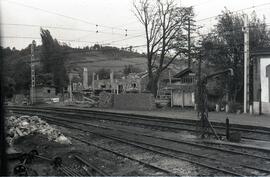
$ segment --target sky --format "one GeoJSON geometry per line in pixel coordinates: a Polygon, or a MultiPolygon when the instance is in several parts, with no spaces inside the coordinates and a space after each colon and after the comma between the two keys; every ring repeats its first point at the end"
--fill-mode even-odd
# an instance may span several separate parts
{"type": "MultiPolygon", "coordinates": [[[[104,45],[111,45],[119,47],[138,46],[145,44],[144,33],[144,29],[134,15],[133,0],[1,0],[1,27],[0,25],[1,32],[2,46],[7,47],[15,47],[18,49],[24,48],[30,44],[32,40],[36,40],[40,45],[40,27],[50,30],[53,37],[74,47],[90,46],[96,43],[104,45]]],[[[259,18],[266,17],[266,23],[270,23],[270,0],[174,0],[180,6],[194,6],[197,24],[203,26],[202,33],[207,33],[215,25],[216,21],[214,17],[219,14],[226,8],[232,11],[248,8],[250,9],[239,11],[249,14],[255,10],[259,18]]],[[[143,47],[139,48],[137,50],[143,50],[143,47]]]]}

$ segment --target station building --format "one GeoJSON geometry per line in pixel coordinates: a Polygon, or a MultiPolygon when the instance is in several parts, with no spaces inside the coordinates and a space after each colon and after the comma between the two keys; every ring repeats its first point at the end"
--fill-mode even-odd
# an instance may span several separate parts
{"type": "Polygon", "coordinates": [[[266,50],[258,51],[252,54],[253,64],[253,111],[256,115],[257,114],[261,113],[270,114],[270,49],[266,50]]]}

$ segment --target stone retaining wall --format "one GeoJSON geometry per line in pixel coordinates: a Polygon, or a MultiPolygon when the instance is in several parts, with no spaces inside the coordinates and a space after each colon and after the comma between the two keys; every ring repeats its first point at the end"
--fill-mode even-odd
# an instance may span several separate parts
{"type": "Polygon", "coordinates": [[[113,107],[117,109],[121,109],[136,110],[153,110],[155,107],[155,100],[153,94],[149,93],[127,93],[129,94],[124,94],[114,95],[114,98],[113,107]]]}

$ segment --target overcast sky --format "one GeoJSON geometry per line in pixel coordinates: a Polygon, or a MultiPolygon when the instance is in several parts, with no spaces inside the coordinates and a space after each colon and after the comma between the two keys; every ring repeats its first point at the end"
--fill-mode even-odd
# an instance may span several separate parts
{"type": "MultiPolygon", "coordinates": [[[[40,45],[40,26],[49,29],[54,38],[67,43],[72,46],[80,46],[93,45],[94,43],[114,45],[118,47],[126,47],[130,45],[136,46],[145,44],[142,25],[138,22],[132,11],[133,7],[132,4],[133,0],[1,0],[1,11],[2,15],[1,24],[2,38],[2,45],[5,47],[9,46],[12,47],[14,46],[19,49],[27,46],[34,38],[40,45]],[[60,27],[63,29],[50,28],[48,27],[60,27]],[[125,30],[127,28],[127,37],[125,30]],[[23,24],[21,25],[13,25],[15,24],[23,24]],[[98,29],[98,33],[94,32],[98,29]]],[[[254,6],[253,9],[243,10],[249,14],[254,10],[261,19],[265,14],[266,22],[270,24],[270,0],[175,0],[180,6],[194,6],[196,19],[199,20],[198,24],[205,26],[202,32],[207,32],[211,26],[215,24],[214,18],[210,18],[205,20],[200,20],[202,19],[218,15],[226,7],[232,11],[254,6]],[[269,3],[263,6],[260,5],[269,3]]]]}

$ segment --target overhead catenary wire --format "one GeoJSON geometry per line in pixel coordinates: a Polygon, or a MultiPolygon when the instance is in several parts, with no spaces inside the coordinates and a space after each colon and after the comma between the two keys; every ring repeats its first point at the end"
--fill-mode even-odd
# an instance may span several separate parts
{"type": "MultiPolygon", "coordinates": [[[[247,10],[252,9],[263,6],[270,5],[270,3],[264,3],[262,4],[257,5],[253,6],[255,5],[248,7],[244,8],[233,11],[229,12],[231,13],[234,13],[247,10]]],[[[216,15],[214,16],[208,17],[197,20],[195,21],[198,22],[199,22],[211,19],[222,16],[220,15],[216,15]]]]}
{"type": "MultiPolygon", "coordinates": [[[[115,43],[124,41],[135,38],[140,37],[141,37],[145,34],[141,34],[143,35],[131,36],[130,38],[118,39],[120,40],[105,41],[99,42],[103,45],[108,45],[115,44],[115,43]]],[[[97,43],[97,42],[82,40],[74,39],[76,40],[66,39],[59,39],[59,40],[71,42],[86,43],[97,43]]],[[[78,29],[74,28],[60,27],[52,27],[51,25],[51,28],[54,28],[68,30],[78,30],[88,32],[95,32],[97,31],[90,30],[78,29]]],[[[263,3],[265,4],[261,4],[254,6],[254,5],[250,7],[245,8],[234,11],[231,12],[233,13],[245,10],[254,8],[266,5],[269,5],[270,3],[263,3]]],[[[37,25],[19,24],[9,24],[12,25],[18,25],[33,26],[37,26],[37,25]]],[[[205,19],[198,20],[197,22],[200,21],[205,20],[211,18],[220,16],[221,15],[216,15],[218,16],[209,17],[205,19]]],[[[24,39],[28,39],[32,38],[33,39],[32,37],[20,37],[18,38],[24,39]]],[[[13,36],[4,36],[4,38],[16,38],[13,36]]],[[[101,33],[114,34],[112,33],[110,33],[98,31],[100,33],[101,33]]],[[[113,27],[108,27],[111,29],[117,29],[115,26],[113,27]]],[[[125,28],[121,28],[121,30],[128,30],[125,28]]],[[[93,23],[90,24],[94,25],[98,26],[97,24],[93,23]]],[[[118,33],[114,33],[116,34],[122,35],[124,34],[118,33]]],[[[63,15],[61,14],[55,13],[58,15],[63,15]]],[[[5,1],[10,1],[11,3],[11,0],[7,0],[5,1]]],[[[35,39],[40,39],[36,37],[35,37],[35,39]]],[[[195,38],[197,37],[193,37],[191,38],[195,38]]],[[[69,18],[69,16],[66,17],[69,18]]],[[[99,25],[102,26],[104,25],[99,25]]],[[[14,2],[13,0],[12,2],[14,2]]],[[[20,2],[19,4],[21,4],[20,2]]],[[[38,9],[40,9],[39,7],[38,9]]],[[[42,10],[44,10],[43,8],[42,10]]],[[[46,9],[45,11],[47,11],[46,9]]],[[[48,25],[47,27],[49,27],[48,25]]],[[[200,36],[202,36],[201,34],[200,36]]],[[[81,36],[80,38],[82,38],[81,36]]],[[[75,21],[75,18],[74,19],[75,21]]]]}
{"type": "MultiPolygon", "coordinates": [[[[120,28],[112,26],[104,25],[88,21],[88,20],[81,19],[79,18],[66,15],[56,12],[51,11],[37,7],[32,6],[17,2],[10,0],[4,0],[4,2],[8,2],[13,4],[17,4],[16,5],[24,7],[29,8],[40,11],[51,14],[65,18],[75,21],[84,23],[90,25],[96,26],[97,24],[100,27],[104,28],[108,28],[110,29],[112,28],[123,31],[127,28],[120,28]]],[[[129,31],[139,31],[137,30],[129,29],[129,31]]]]}
{"type": "MultiPolygon", "coordinates": [[[[67,27],[55,26],[39,25],[27,24],[11,23],[0,23],[0,26],[17,26],[26,27],[47,28],[63,30],[72,31],[77,31],[86,32],[97,33],[97,30],[82,29],[76,28],[67,27]]],[[[122,33],[118,33],[114,32],[115,33],[100,31],[99,29],[98,33],[108,34],[113,35],[117,35],[126,36],[127,32],[122,33]]],[[[134,34],[130,34],[128,35],[132,35],[134,34]]]]}
{"type": "MultiPolygon", "coordinates": [[[[39,40],[42,38],[35,36],[19,36],[8,35],[4,36],[1,36],[1,38],[12,38],[17,39],[15,38],[20,39],[35,39],[39,40]]],[[[109,45],[116,42],[128,40],[136,38],[143,36],[143,34],[139,34],[141,35],[130,36],[132,37],[126,38],[126,37],[122,39],[109,42],[104,41],[100,42],[103,43],[100,45],[109,45]]],[[[95,44],[98,42],[89,41],[81,40],[65,39],[57,38],[57,40],[62,41],[72,42],[85,43],[91,43],[95,44]]]]}
{"type": "MultiPolygon", "coordinates": [[[[110,41],[109,42],[103,41],[102,40],[101,45],[110,45],[127,40],[133,39],[139,37],[144,36],[144,34],[139,34],[141,35],[131,36],[131,37],[118,40],[110,41]]],[[[40,37],[30,36],[1,36],[1,38],[9,38],[26,39],[35,39],[40,40],[40,37]]],[[[63,39],[60,38],[56,40],[70,42],[84,43],[87,43],[96,44],[97,42],[81,40],[63,39]]],[[[191,36],[192,39],[205,37],[206,36],[213,34],[215,34],[215,32],[211,32],[209,33],[203,34],[199,34],[196,36],[191,36]]],[[[241,29],[240,27],[236,29],[231,29],[225,31],[229,32],[240,32],[242,31],[242,27],[241,29]]],[[[270,23],[266,23],[265,25],[266,27],[270,26],[270,23]]],[[[255,28],[257,26],[250,26],[251,28],[255,28]]],[[[145,45],[140,45],[140,47],[143,46],[145,45]]],[[[230,35],[229,33],[226,35],[230,35]]],[[[132,46],[131,44],[130,46],[132,46]]]]}

